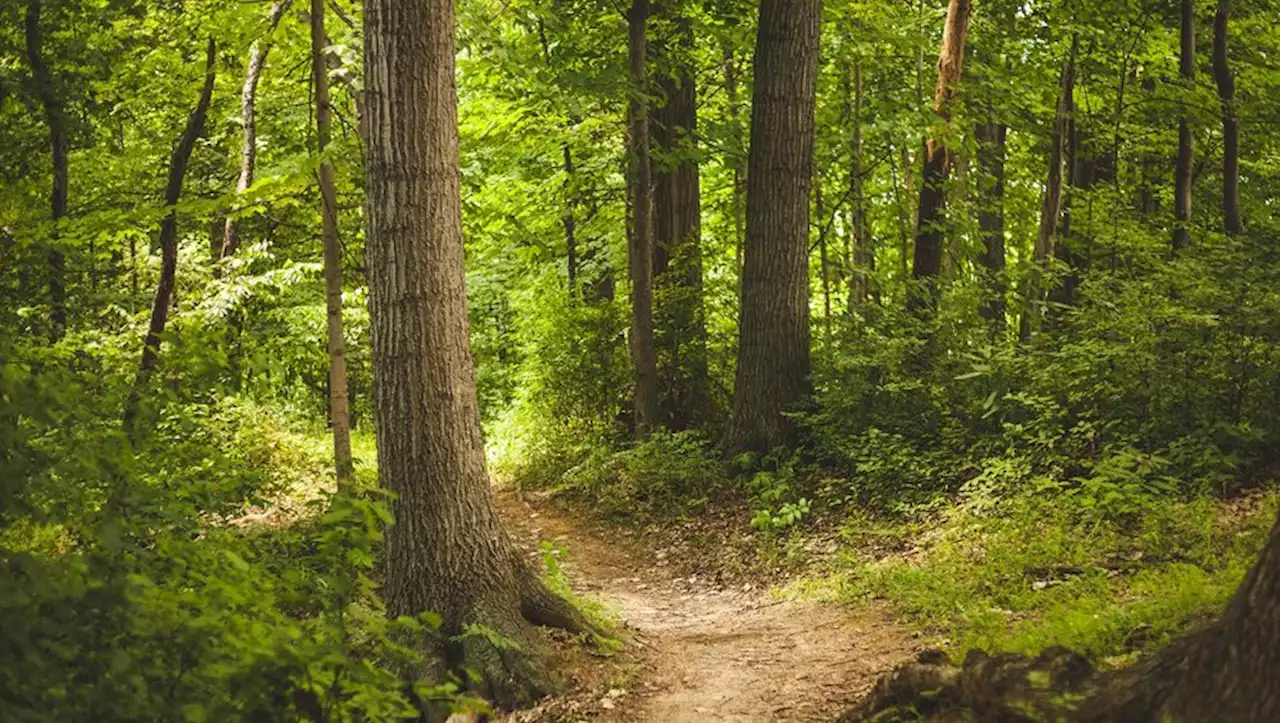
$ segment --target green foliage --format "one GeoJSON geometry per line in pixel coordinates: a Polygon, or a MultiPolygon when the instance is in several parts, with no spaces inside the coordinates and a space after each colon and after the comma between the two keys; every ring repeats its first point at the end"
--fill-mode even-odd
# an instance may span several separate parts
{"type": "Polygon", "coordinates": [[[750,453],[739,456],[735,461],[736,466],[745,472],[741,478],[741,484],[749,494],[755,510],[751,519],[751,526],[765,534],[773,534],[794,526],[810,513],[811,501],[797,490],[797,467],[800,463],[797,456],[785,449],[777,449],[760,459],[750,453]]]}

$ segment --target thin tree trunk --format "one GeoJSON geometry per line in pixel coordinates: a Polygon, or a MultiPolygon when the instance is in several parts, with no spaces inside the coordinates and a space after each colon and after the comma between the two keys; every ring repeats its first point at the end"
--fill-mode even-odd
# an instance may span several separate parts
{"type": "Polygon", "coordinates": [[[1004,194],[1007,127],[990,118],[976,125],[975,134],[978,143],[977,160],[980,168],[979,181],[979,226],[984,248],[978,262],[983,268],[987,297],[980,309],[981,316],[989,322],[994,337],[1004,329],[1006,311],[1004,194]]]}
{"type": "Polygon", "coordinates": [[[1214,22],[1213,66],[1216,83],[1222,108],[1224,149],[1223,154],[1223,202],[1224,228],[1227,234],[1238,235],[1245,231],[1240,209],[1239,192],[1239,148],[1240,132],[1235,103],[1235,84],[1228,60],[1228,25],[1230,10],[1230,0],[1219,0],[1214,22]]]}
{"type": "Polygon", "coordinates": [[[334,443],[335,465],[339,485],[346,485],[354,475],[351,449],[348,376],[343,329],[341,250],[337,218],[338,208],[333,165],[326,155],[331,133],[331,109],[325,53],[328,43],[324,25],[324,0],[311,0],[310,24],[312,69],[315,94],[317,137],[317,154],[320,158],[318,178],[322,202],[323,259],[326,302],[330,421],[334,443]]]}
{"type": "Polygon", "coordinates": [[[1050,261],[1055,255],[1055,243],[1062,214],[1066,152],[1070,119],[1074,109],[1075,64],[1079,37],[1075,37],[1061,74],[1060,91],[1052,130],[1048,176],[1042,204],[1039,228],[1033,254],[1033,266],[1028,282],[1025,308],[1020,329],[1020,336],[1025,342],[1038,327],[1044,312],[1045,282],[1050,266],[1050,261]]]}
{"type": "Polygon", "coordinates": [[[870,297],[870,275],[875,269],[874,251],[868,225],[865,192],[862,114],[863,110],[863,84],[860,58],[855,56],[852,61],[852,90],[853,102],[851,113],[853,127],[850,172],[850,196],[853,209],[852,220],[853,256],[850,277],[850,307],[864,306],[870,297]]]}
{"type": "MultiPolygon", "coordinates": [[[[250,48],[245,79],[241,93],[241,117],[242,129],[241,162],[236,188],[237,195],[244,193],[253,184],[256,161],[256,92],[262,70],[271,47],[271,37],[291,0],[275,0],[268,13],[269,28],[265,40],[255,40],[250,48]]],[[[229,215],[225,222],[222,243],[217,257],[226,258],[235,253],[239,243],[237,220],[229,215]]]]}
{"type": "Polygon", "coordinates": [[[629,72],[630,76],[629,131],[631,169],[633,229],[629,245],[632,311],[631,352],[634,369],[634,397],[635,429],[637,436],[644,437],[661,423],[653,316],[653,254],[651,161],[649,152],[647,54],[646,31],[649,0],[633,0],[628,18],[629,38],[629,72]]]}
{"type": "Polygon", "coordinates": [[[754,68],[755,77],[748,172],[747,214],[737,372],[732,414],[723,449],[730,455],[746,450],[765,451],[794,439],[794,427],[784,412],[800,401],[809,390],[810,354],[808,249],[810,184],[812,177],[815,95],[820,24],[820,0],[761,0],[754,68]]]}
{"type": "Polygon", "coordinates": [[[732,194],[731,211],[733,217],[735,246],[735,265],[740,293],[743,259],[746,185],[746,173],[745,162],[747,157],[743,150],[743,133],[738,88],[738,81],[733,47],[726,43],[724,50],[724,81],[728,105],[729,130],[731,141],[732,194]]]}
{"type": "MultiPolygon", "coordinates": [[[[924,145],[922,180],[912,274],[915,283],[908,296],[908,306],[915,312],[931,312],[936,307],[938,294],[938,277],[941,270],[943,246],[943,214],[945,206],[945,187],[950,165],[950,152],[935,138],[929,138],[924,145]]],[[[970,0],[950,0],[938,61],[938,76],[934,99],[934,110],[942,123],[950,122],[951,102],[955,86],[961,78],[971,5],[970,0]]]]}
{"type": "Polygon", "coordinates": [[[822,179],[820,172],[815,174],[813,182],[814,211],[818,224],[818,242],[820,261],[820,270],[823,298],[823,322],[825,339],[830,340],[832,331],[831,322],[831,288],[828,253],[828,227],[825,221],[826,213],[822,191],[822,179]]]}
{"type": "Polygon", "coordinates": [[[654,176],[654,279],[662,292],[655,310],[662,419],[672,428],[683,429],[711,418],[705,315],[703,301],[703,273],[700,228],[701,203],[699,157],[697,151],[697,100],[692,61],[694,42],[692,22],[669,3],[661,5],[659,14],[667,16],[674,38],[665,38],[657,50],[677,72],[662,75],[657,82],[665,103],[653,112],[652,136],[660,162],[654,176]]]}
{"type": "Polygon", "coordinates": [[[380,480],[395,495],[385,549],[385,597],[390,619],[433,611],[442,618],[441,634],[430,639],[427,670],[402,671],[413,680],[443,681],[451,671],[463,684],[502,707],[528,703],[554,688],[550,651],[531,625],[546,624],[582,632],[590,627],[576,610],[546,590],[508,536],[492,500],[481,433],[466,300],[454,59],[454,18],[451,0],[368,0],[364,19],[368,123],[365,170],[368,190],[366,251],[368,264],[375,420],[380,480]],[[499,635],[516,646],[497,647],[476,626],[499,635]]]}
{"type": "MultiPolygon", "coordinates": [[[[1192,192],[1194,153],[1189,111],[1184,107],[1179,123],[1179,145],[1176,159],[1174,204],[1175,224],[1172,239],[1172,247],[1175,252],[1186,246],[1189,241],[1189,230],[1192,214],[1192,192]]],[[[1194,0],[1181,0],[1180,6],[1181,10],[1180,35],[1181,40],[1180,73],[1184,83],[1184,92],[1189,93],[1194,82],[1195,62],[1194,0]]]]}
{"type": "Polygon", "coordinates": [[[53,227],[52,246],[48,256],[50,268],[50,314],[49,318],[51,338],[55,342],[61,339],[66,330],[67,318],[64,256],[58,248],[59,221],[67,215],[69,190],[68,155],[68,143],[65,108],[55,89],[52,73],[43,56],[40,0],[29,0],[25,18],[25,32],[26,50],[36,91],[42,105],[49,131],[49,144],[53,178],[51,192],[51,218],[53,227]]]}
{"type": "Polygon", "coordinates": [[[160,336],[164,331],[175,286],[177,255],[177,203],[181,196],[187,166],[196,141],[202,133],[211,100],[216,71],[215,59],[216,45],[214,38],[210,37],[207,47],[204,85],[196,106],[190,115],[183,133],[171,157],[168,179],[164,193],[164,203],[168,211],[161,224],[159,243],[162,254],[162,268],[153,303],[148,330],[144,343],[138,373],[124,410],[123,421],[127,433],[133,437],[139,401],[157,361],[160,344],[160,336]]]}

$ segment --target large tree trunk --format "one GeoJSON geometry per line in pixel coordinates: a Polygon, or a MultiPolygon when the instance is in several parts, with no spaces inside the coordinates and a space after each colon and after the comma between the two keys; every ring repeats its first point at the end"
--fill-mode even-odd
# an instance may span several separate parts
{"type": "Polygon", "coordinates": [[[338,208],[333,165],[326,155],[331,133],[331,109],[325,53],[328,42],[324,26],[324,0],[311,0],[310,24],[312,69],[315,93],[317,136],[317,153],[320,158],[318,177],[322,203],[323,260],[326,301],[330,420],[335,452],[335,467],[340,486],[349,481],[353,474],[351,445],[347,366],[343,331],[341,250],[337,220],[338,208]]]}
{"type": "Polygon", "coordinates": [[[65,260],[57,245],[58,222],[67,215],[69,188],[68,165],[68,142],[65,110],[55,88],[51,71],[43,56],[40,0],[29,0],[25,18],[25,36],[27,57],[31,67],[34,85],[44,111],[49,131],[49,142],[53,179],[51,191],[51,217],[53,224],[53,247],[49,252],[50,276],[50,334],[54,342],[62,338],[67,324],[65,277],[65,260]]]}
{"type": "Polygon", "coordinates": [[[1004,329],[1006,313],[1005,246],[1004,194],[1007,126],[990,118],[976,125],[975,134],[978,143],[977,158],[979,169],[979,228],[984,247],[978,263],[982,266],[987,297],[980,309],[981,316],[990,323],[993,335],[998,335],[1004,329]]]}
{"type": "Polygon", "coordinates": [[[1045,283],[1055,251],[1055,245],[1062,213],[1067,144],[1071,115],[1074,111],[1075,66],[1078,43],[1078,36],[1073,41],[1061,75],[1059,97],[1052,129],[1048,176],[1042,204],[1039,228],[1033,254],[1033,267],[1027,284],[1026,303],[1021,323],[1020,336],[1025,342],[1037,328],[1044,315],[1045,283]]]}
{"type": "Polygon", "coordinates": [[[732,414],[724,446],[728,454],[746,450],[766,450],[792,440],[793,426],[783,414],[809,391],[810,353],[808,261],[809,194],[812,175],[815,97],[821,0],[761,0],[754,68],[755,79],[748,167],[747,214],[736,383],[732,414]]]}
{"type": "Polygon", "coordinates": [[[368,0],[365,18],[365,58],[369,133],[366,160],[368,232],[366,246],[369,280],[375,416],[380,479],[396,496],[385,548],[386,606],[390,618],[433,611],[443,618],[443,629],[429,651],[429,670],[409,672],[442,682],[449,671],[500,706],[527,703],[555,687],[548,651],[531,624],[547,624],[578,631],[588,626],[570,605],[547,591],[510,540],[494,506],[484,459],[466,301],[454,63],[454,18],[451,0],[368,0]],[[499,649],[472,626],[482,626],[518,644],[518,648],[499,649]],[[461,672],[465,669],[478,673],[478,681],[461,672]]]}
{"type": "Polygon", "coordinates": [[[196,106],[190,115],[187,124],[171,157],[169,174],[164,194],[164,203],[168,211],[162,222],[159,238],[162,260],[161,274],[153,302],[149,325],[135,382],[126,403],[123,419],[126,432],[133,435],[140,397],[157,362],[161,336],[166,326],[171,299],[175,286],[178,245],[177,240],[177,203],[181,196],[187,166],[196,141],[202,133],[211,100],[216,71],[216,46],[214,38],[210,37],[207,47],[204,85],[196,106]]]}
{"type": "Polygon", "coordinates": [[[1239,146],[1240,132],[1235,103],[1235,85],[1228,61],[1228,25],[1230,10],[1230,0],[1220,0],[1214,21],[1213,66],[1216,83],[1222,108],[1223,128],[1223,202],[1224,228],[1227,234],[1237,235],[1245,232],[1239,205],[1239,146]]]}
{"type": "MultiPolygon", "coordinates": [[[[256,92],[261,73],[271,47],[271,37],[291,0],[275,0],[268,12],[269,27],[266,40],[253,42],[250,48],[245,79],[241,93],[241,109],[242,137],[240,170],[236,187],[237,194],[243,194],[253,183],[256,164],[256,92]]],[[[221,246],[218,256],[223,259],[235,253],[239,243],[237,220],[229,216],[225,221],[221,246]]]]}
{"type": "MultiPolygon", "coordinates": [[[[1174,204],[1175,224],[1172,237],[1172,247],[1175,252],[1186,246],[1189,240],[1189,229],[1192,213],[1192,192],[1194,153],[1189,111],[1185,107],[1179,120],[1179,144],[1176,158],[1174,204]]],[[[1185,85],[1184,92],[1189,93],[1194,82],[1195,64],[1194,0],[1181,0],[1180,36],[1181,40],[1180,73],[1185,85]]]]}
{"type": "Polygon", "coordinates": [[[654,275],[660,293],[656,311],[657,338],[662,420],[674,428],[685,428],[711,417],[703,292],[703,273],[700,237],[700,180],[696,135],[696,96],[691,56],[695,46],[691,21],[666,2],[659,12],[669,17],[676,37],[664,39],[658,50],[676,69],[675,73],[662,73],[657,86],[666,103],[654,111],[652,134],[660,164],[654,175],[654,275]]]}
{"type": "Polygon", "coordinates": [[[628,17],[629,43],[629,142],[631,199],[633,220],[628,251],[631,284],[632,318],[630,346],[634,370],[634,422],[637,436],[643,437],[660,424],[660,408],[653,315],[653,253],[651,160],[649,151],[647,57],[646,28],[649,9],[648,0],[633,0],[628,17]]]}
{"type": "MultiPolygon", "coordinates": [[[[914,284],[908,295],[908,307],[917,312],[930,311],[936,307],[938,292],[938,277],[941,270],[943,247],[943,214],[945,206],[945,184],[949,173],[950,153],[936,138],[928,138],[924,146],[922,179],[912,273],[914,284]]],[[[942,123],[949,122],[951,114],[951,101],[955,86],[961,78],[971,5],[970,0],[950,0],[939,54],[937,83],[935,88],[934,109],[942,123]]]]}

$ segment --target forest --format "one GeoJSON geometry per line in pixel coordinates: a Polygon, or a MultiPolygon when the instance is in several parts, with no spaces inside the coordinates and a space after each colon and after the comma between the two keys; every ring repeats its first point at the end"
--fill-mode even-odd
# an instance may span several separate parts
{"type": "Polygon", "coordinates": [[[5,0],[0,14],[0,723],[36,721],[1280,721],[1280,377],[1280,34],[1280,5],[1263,0],[5,0]]]}

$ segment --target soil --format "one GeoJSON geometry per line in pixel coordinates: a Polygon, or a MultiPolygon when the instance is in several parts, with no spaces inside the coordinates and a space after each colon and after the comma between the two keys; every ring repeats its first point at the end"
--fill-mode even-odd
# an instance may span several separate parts
{"type": "Polygon", "coordinates": [[[605,662],[572,655],[568,664],[576,686],[565,695],[508,717],[508,721],[613,721],[678,723],[698,721],[830,721],[871,689],[877,678],[914,655],[919,645],[881,609],[870,605],[858,608],[828,606],[813,602],[777,599],[767,588],[750,582],[730,584],[681,572],[692,568],[703,569],[715,550],[705,550],[687,566],[620,529],[597,525],[554,504],[521,498],[511,491],[499,490],[498,503],[512,535],[535,557],[541,541],[554,541],[563,551],[560,563],[576,592],[601,601],[620,617],[624,651],[605,662]]]}

